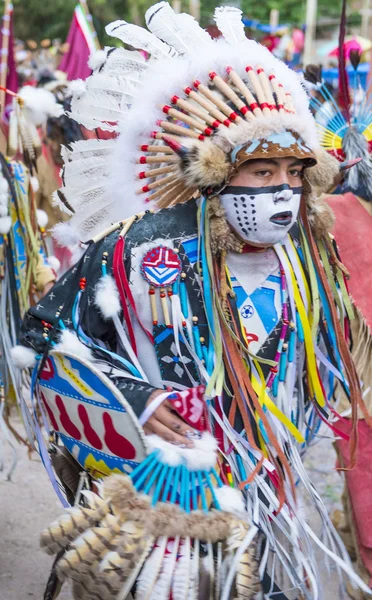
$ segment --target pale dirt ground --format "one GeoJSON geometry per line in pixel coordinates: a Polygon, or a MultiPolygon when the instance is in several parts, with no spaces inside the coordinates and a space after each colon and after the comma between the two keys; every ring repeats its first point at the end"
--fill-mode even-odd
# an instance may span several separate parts
{"type": "MultiPolygon", "coordinates": [[[[12,482],[0,481],[0,600],[42,600],[45,586],[53,560],[39,550],[39,532],[62,512],[43,466],[36,455],[29,461],[25,447],[18,447],[18,463],[12,482]]],[[[323,441],[311,450],[306,460],[307,466],[315,483],[329,510],[340,507],[339,501],[342,488],[342,479],[334,470],[335,456],[330,441],[323,441]]],[[[322,574],[325,584],[325,593],[321,600],[340,600],[334,571],[328,574],[325,567],[322,574]]],[[[319,533],[319,525],[311,508],[305,504],[307,518],[316,532],[319,533]]],[[[63,587],[58,600],[71,600],[70,589],[63,587]]],[[[9,457],[9,451],[6,446],[0,452],[4,456],[9,457]]]]}

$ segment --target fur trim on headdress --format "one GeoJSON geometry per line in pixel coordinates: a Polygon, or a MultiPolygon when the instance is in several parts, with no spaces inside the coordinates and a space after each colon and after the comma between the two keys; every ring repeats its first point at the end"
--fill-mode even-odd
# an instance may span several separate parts
{"type": "Polygon", "coordinates": [[[228,180],[232,170],[228,157],[225,152],[210,140],[201,141],[195,140],[190,141],[186,140],[184,144],[189,150],[185,156],[181,157],[178,166],[178,170],[181,177],[188,187],[196,187],[200,189],[206,188],[210,186],[217,186],[228,180]]]}
{"type": "Polygon", "coordinates": [[[330,207],[325,200],[323,193],[320,197],[311,193],[306,196],[306,201],[308,209],[308,218],[314,235],[318,240],[324,238],[332,231],[335,221],[335,217],[330,207]]]}
{"type": "Polygon", "coordinates": [[[225,128],[218,131],[213,140],[215,144],[219,145],[225,152],[229,152],[237,146],[244,144],[252,140],[262,140],[273,134],[278,134],[287,131],[293,131],[301,137],[306,138],[308,124],[301,116],[284,113],[282,114],[275,114],[275,116],[263,116],[250,121],[242,121],[237,127],[231,128],[225,128]]]}
{"type": "Polygon", "coordinates": [[[338,184],[341,178],[340,165],[339,161],[323,149],[316,151],[317,161],[317,165],[306,170],[305,179],[304,192],[308,211],[309,221],[315,237],[319,239],[326,237],[333,229],[335,217],[330,207],[323,198],[323,195],[327,193],[338,184]]]}
{"type": "Polygon", "coordinates": [[[213,255],[219,255],[222,251],[231,252],[241,252],[244,244],[231,229],[226,219],[225,212],[221,204],[219,197],[212,197],[208,202],[211,248],[213,255]]]}
{"type": "Polygon", "coordinates": [[[328,193],[339,182],[340,176],[340,164],[338,160],[326,151],[322,149],[320,149],[315,153],[318,161],[316,165],[306,170],[306,179],[311,187],[313,192],[317,195],[324,193],[328,193]]]}

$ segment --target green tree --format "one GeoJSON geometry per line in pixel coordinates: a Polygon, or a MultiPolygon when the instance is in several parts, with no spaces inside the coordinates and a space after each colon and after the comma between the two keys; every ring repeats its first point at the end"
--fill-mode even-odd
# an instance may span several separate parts
{"type": "MultiPolygon", "coordinates": [[[[16,36],[22,39],[32,38],[38,41],[44,38],[60,38],[65,40],[77,0],[13,0],[14,6],[14,20],[16,36]]],[[[119,18],[142,24],[145,10],[157,0],[87,0],[101,44],[111,43],[105,33],[105,25],[111,21],[119,18]]],[[[303,25],[305,18],[305,0],[261,0],[257,2],[250,0],[237,0],[232,2],[228,2],[240,6],[244,13],[249,18],[256,19],[264,23],[269,23],[270,9],[277,8],[280,13],[280,22],[296,25],[303,25]]],[[[324,17],[338,18],[341,10],[341,0],[335,0],[331,2],[327,0],[318,0],[318,21],[324,17]]],[[[223,4],[225,0],[201,0],[201,25],[205,26],[212,22],[213,12],[216,6],[223,4]]],[[[183,9],[187,11],[189,4],[188,0],[183,0],[183,9]]]]}
{"type": "MultiPolygon", "coordinates": [[[[39,41],[44,38],[58,38],[65,39],[70,25],[73,13],[78,0],[13,0],[14,8],[14,27],[16,37],[24,40],[29,38],[39,41]]],[[[130,15],[129,7],[131,0],[88,0],[88,4],[93,17],[94,24],[101,42],[107,42],[104,30],[106,23],[119,18],[128,19],[130,15]]]]}

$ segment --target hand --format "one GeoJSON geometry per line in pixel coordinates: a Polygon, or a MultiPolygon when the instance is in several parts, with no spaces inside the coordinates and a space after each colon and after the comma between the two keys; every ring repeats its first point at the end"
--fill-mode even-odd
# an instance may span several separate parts
{"type": "MultiPolygon", "coordinates": [[[[154,434],[169,442],[182,447],[192,448],[194,445],[192,439],[200,438],[200,433],[190,428],[177,414],[169,401],[165,400],[153,413],[144,426],[144,430],[147,435],[154,434]]],[[[157,391],[151,395],[146,405],[147,406],[159,395],[164,391],[157,391]]]]}

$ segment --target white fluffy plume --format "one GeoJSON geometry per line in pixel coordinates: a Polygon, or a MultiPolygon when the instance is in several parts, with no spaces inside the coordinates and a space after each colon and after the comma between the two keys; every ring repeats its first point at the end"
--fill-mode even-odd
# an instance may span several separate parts
{"type": "Polygon", "coordinates": [[[7,234],[8,234],[11,228],[12,224],[11,217],[9,216],[5,216],[0,218],[0,234],[6,235],[7,234]]]}
{"type": "Polygon", "coordinates": [[[214,14],[214,19],[218,28],[221,32],[227,43],[232,44],[240,43],[246,41],[245,29],[242,20],[242,11],[237,8],[229,6],[225,6],[223,7],[216,7],[214,14]]]}
{"type": "Polygon", "coordinates": [[[62,247],[70,248],[79,244],[79,238],[76,233],[71,227],[68,223],[57,223],[52,230],[52,234],[53,238],[57,241],[58,245],[62,247]]]}
{"type": "Polygon", "coordinates": [[[56,100],[52,93],[42,88],[34,88],[30,86],[24,86],[19,92],[19,96],[23,99],[25,110],[27,117],[36,127],[45,125],[48,117],[59,117],[63,112],[63,108],[56,100]]]}
{"type": "Polygon", "coordinates": [[[58,258],[52,255],[47,257],[47,262],[52,269],[57,273],[59,272],[61,265],[61,264],[58,258]]]}
{"type": "Polygon", "coordinates": [[[66,329],[62,331],[59,342],[54,348],[54,350],[63,353],[71,354],[89,362],[93,362],[93,356],[89,348],[84,345],[78,338],[75,332],[66,329]]]}
{"type": "Polygon", "coordinates": [[[117,289],[115,281],[111,275],[104,275],[99,281],[97,285],[95,299],[95,303],[106,320],[111,319],[120,314],[121,308],[119,293],[117,289]]]}
{"type": "Polygon", "coordinates": [[[191,15],[185,14],[176,14],[167,1],[162,1],[149,8],[146,13],[146,24],[150,31],[155,35],[177,50],[181,54],[190,53],[195,46],[199,46],[211,43],[211,39],[208,33],[199,26],[197,22],[191,15]]]}
{"type": "Polygon", "coordinates": [[[38,226],[44,228],[47,226],[48,222],[48,217],[47,213],[43,210],[39,209],[38,208],[36,212],[37,216],[37,220],[38,226]]]}
{"type": "Polygon", "coordinates": [[[12,348],[11,352],[11,356],[14,364],[17,368],[21,369],[32,368],[36,363],[36,352],[29,348],[19,345],[12,348]]]}
{"type": "Polygon", "coordinates": [[[106,51],[104,50],[99,50],[91,54],[88,63],[89,67],[94,71],[101,68],[105,62],[106,58],[106,51]]]}
{"type": "Polygon", "coordinates": [[[223,487],[215,489],[215,494],[218,501],[220,505],[221,510],[231,513],[236,514],[240,514],[244,512],[245,508],[242,493],[238,489],[227,486],[223,486],[223,487]]]}

